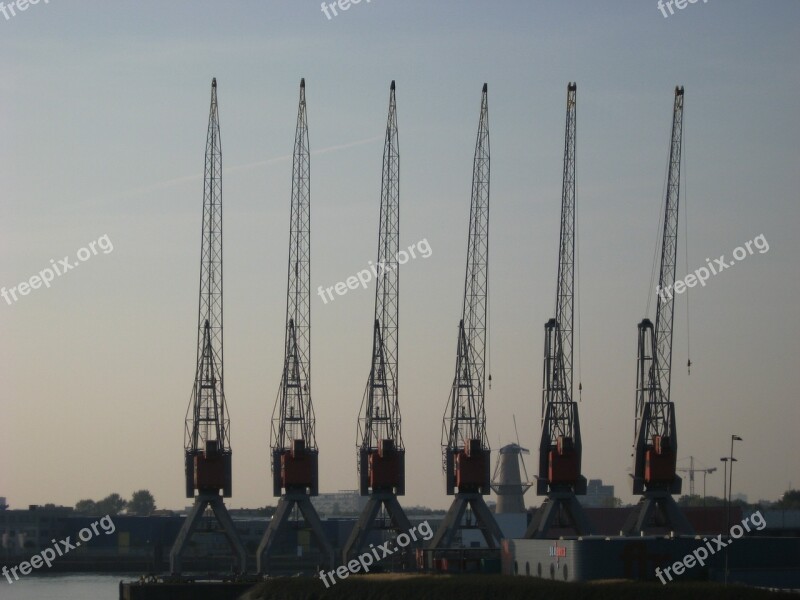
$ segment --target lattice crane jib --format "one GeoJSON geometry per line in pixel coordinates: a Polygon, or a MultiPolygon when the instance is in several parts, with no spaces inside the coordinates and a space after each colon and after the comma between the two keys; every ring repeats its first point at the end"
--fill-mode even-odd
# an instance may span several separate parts
{"type": "Polygon", "coordinates": [[[205,157],[197,343],[197,361],[196,374],[186,419],[185,436],[186,496],[192,498],[196,491],[223,491],[225,498],[231,495],[231,454],[227,408],[224,391],[223,335],[223,265],[222,242],[222,192],[221,187],[222,161],[216,79],[212,83],[205,157]]]}
{"type": "Polygon", "coordinates": [[[310,338],[311,332],[310,307],[310,158],[306,106],[305,81],[301,80],[293,155],[292,185],[289,228],[290,232],[287,277],[285,352],[281,380],[273,414],[271,434],[273,489],[274,496],[280,496],[283,490],[309,490],[312,495],[318,494],[318,450],[315,437],[315,420],[311,394],[310,338]]]}
{"type": "Polygon", "coordinates": [[[447,493],[452,495],[457,487],[459,491],[477,491],[488,495],[490,488],[489,445],[486,430],[485,399],[485,362],[488,285],[488,249],[490,166],[490,155],[487,87],[484,83],[481,98],[480,116],[473,163],[473,173],[465,281],[462,314],[458,330],[456,369],[448,405],[443,422],[442,442],[443,448],[443,465],[446,475],[447,493]]]}
{"type": "Polygon", "coordinates": [[[399,254],[399,144],[396,106],[395,85],[394,80],[391,84],[383,155],[376,284],[371,367],[362,402],[358,427],[359,467],[360,492],[365,495],[371,491],[391,491],[398,494],[404,494],[404,452],[398,396],[399,254]]]}
{"type": "Polygon", "coordinates": [[[679,209],[684,89],[680,86],[675,89],[666,194],[664,205],[661,257],[656,302],[656,314],[655,323],[646,318],[638,324],[637,389],[636,398],[636,428],[633,481],[633,494],[641,494],[649,488],[663,488],[680,494],[681,480],[676,474],[677,438],[674,403],[670,400],[674,301],[671,289],[675,282],[677,254],[678,216],[679,209]]]}
{"type": "Polygon", "coordinates": [[[576,83],[569,83],[567,91],[566,117],[562,185],[561,213],[555,309],[555,317],[545,323],[545,346],[543,372],[542,413],[542,431],[537,489],[538,495],[546,495],[550,489],[567,487],[578,493],[584,493],[585,481],[580,474],[582,447],[577,404],[573,399],[573,337],[575,273],[576,177],[576,130],[577,88],[576,83]]]}

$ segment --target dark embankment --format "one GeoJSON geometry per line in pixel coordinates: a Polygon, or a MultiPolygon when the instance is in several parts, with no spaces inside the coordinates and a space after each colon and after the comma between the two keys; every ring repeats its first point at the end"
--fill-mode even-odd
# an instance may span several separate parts
{"type": "Polygon", "coordinates": [[[779,593],[739,586],[726,586],[710,583],[671,583],[665,586],[658,583],[615,582],[571,583],[555,582],[533,578],[491,575],[466,575],[458,576],[436,575],[386,575],[352,576],[328,588],[317,578],[276,578],[258,585],[242,596],[240,600],[462,600],[639,600],[679,599],[684,600],[767,600],[798,599],[795,594],[779,593]]]}

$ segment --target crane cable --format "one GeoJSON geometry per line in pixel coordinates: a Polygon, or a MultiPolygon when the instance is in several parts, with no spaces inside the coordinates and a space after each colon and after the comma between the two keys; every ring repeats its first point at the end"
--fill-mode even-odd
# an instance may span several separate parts
{"type": "MultiPolygon", "coordinates": [[[[682,143],[683,149],[682,153],[683,169],[683,175],[681,179],[684,183],[684,222],[685,262],[685,272],[689,274],[688,227],[688,191],[686,168],[687,162],[686,157],[685,142],[682,138],[682,143]]],[[[686,315],[687,337],[687,367],[688,375],[690,375],[692,365],[690,347],[690,319],[689,296],[689,286],[686,286],[686,315]]],[[[685,124],[685,113],[684,111],[683,121],[685,124]]],[[[682,136],[685,137],[682,131],[682,136]]]]}
{"type": "MultiPolygon", "coordinates": [[[[582,367],[581,347],[580,304],[580,288],[579,243],[580,237],[578,231],[578,205],[577,182],[577,156],[575,158],[574,186],[575,194],[575,199],[573,208],[573,212],[575,223],[573,235],[575,245],[574,264],[575,270],[574,291],[574,304],[573,309],[577,314],[576,326],[577,334],[578,377],[579,381],[578,389],[579,395],[579,402],[582,402],[582,377],[581,373],[582,367]]],[[[577,138],[575,139],[575,154],[577,155],[577,138]]]]}

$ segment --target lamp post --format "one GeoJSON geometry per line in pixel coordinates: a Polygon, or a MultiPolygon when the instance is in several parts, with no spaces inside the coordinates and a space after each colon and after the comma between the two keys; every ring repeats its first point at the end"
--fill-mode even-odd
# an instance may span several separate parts
{"type": "MultiPolygon", "coordinates": [[[[727,523],[727,531],[730,535],[730,512],[732,489],[732,479],[733,463],[737,461],[733,456],[733,449],[734,441],[743,441],[740,436],[733,434],[731,436],[731,446],[730,455],[728,458],[731,464],[730,472],[728,482],[727,505],[727,515],[726,519],[727,523]]],[[[725,553],[725,575],[724,577],[725,583],[727,586],[729,573],[728,564],[728,549],[726,546],[725,553]]]]}
{"type": "Polygon", "coordinates": [[[739,435],[731,434],[731,447],[729,459],[731,464],[729,476],[728,487],[728,492],[727,525],[728,531],[730,528],[730,511],[732,488],[732,483],[733,463],[737,461],[733,456],[733,451],[734,441],[742,441],[742,439],[739,435]]]}
{"type": "Polygon", "coordinates": [[[727,457],[720,457],[720,461],[724,463],[724,467],[723,490],[723,501],[726,507],[727,505],[727,465],[729,458],[727,457]]]}
{"type": "Polygon", "coordinates": [[[717,470],[716,468],[708,468],[703,470],[703,503],[704,509],[706,506],[706,478],[707,474],[711,474],[717,470]]]}

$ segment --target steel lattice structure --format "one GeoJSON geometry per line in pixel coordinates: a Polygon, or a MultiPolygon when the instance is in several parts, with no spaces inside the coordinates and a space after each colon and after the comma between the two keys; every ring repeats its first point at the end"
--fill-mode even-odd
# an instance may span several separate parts
{"type": "MultiPolygon", "coordinates": [[[[397,498],[405,493],[405,451],[402,438],[398,391],[399,257],[399,146],[396,109],[395,82],[391,83],[382,166],[381,195],[377,260],[374,272],[376,276],[376,288],[371,366],[361,406],[357,433],[359,485],[361,495],[369,497],[342,550],[342,558],[345,563],[362,552],[376,529],[393,529],[401,534],[410,528],[411,524],[397,498]]],[[[412,564],[410,548],[402,559],[398,554],[397,560],[412,564]]]]}
{"type": "Polygon", "coordinates": [[[638,324],[637,378],[634,453],[632,480],[632,493],[643,497],[627,520],[623,531],[635,535],[641,534],[653,526],[664,527],[682,534],[692,534],[693,529],[671,495],[681,493],[682,481],[676,472],[677,454],[677,431],[674,406],[670,394],[674,309],[674,301],[671,289],[675,282],[680,185],[684,88],[679,86],[675,88],[666,194],[664,206],[661,258],[657,293],[655,326],[647,317],[638,324]]]}
{"type": "Polygon", "coordinates": [[[555,313],[555,318],[546,324],[546,338],[549,349],[545,353],[543,394],[542,395],[542,425],[547,428],[547,437],[552,445],[559,437],[576,440],[575,407],[573,403],[573,328],[574,306],[575,237],[576,105],[576,84],[570,83],[568,87],[562,189],[560,236],[555,313]]]}
{"type": "Polygon", "coordinates": [[[403,449],[398,392],[399,261],[399,147],[396,110],[395,85],[392,81],[383,157],[380,216],[374,320],[372,360],[370,372],[362,402],[357,441],[362,452],[377,450],[382,440],[392,440],[397,450],[403,449]]]}
{"type": "Polygon", "coordinates": [[[204,451],[208,441],[216,441],[218,452],[230,451],[229,424],[224,393],[223,332],[223,284],[221,162],[222,158],[217,97],[216,78],[212,83],[210,111],[207,135],[205,163],[198,320],[196,375],[186,419],[185,448],[188,455],[204,451]]]}
{"type": "Polygon", "coordinates": [[[474,155],[464,296],[458,332],[456,371],[442,426],[443,459],[447,494],[456,496],[429,544],[429,548],[436,551],[452,548],[458,531],[468,527],[474,527],[480,530],[488,547],[497,548],[504,535],[482,497],[491,492],[490,469],[490,450],[486,429],[485,396],[485,361],[487,326],[488,293],[490,157],[487,84],[483,84],[479,123],[474,155]],[[467,508],[472,508],[472,516],[465,519],[467,508]]]}
{"type": "Polygon", "coordinates": [[[542,408],[542,431],[539,450],[539,470],[537,478],[537,494],[548,496],[534,515],[526,533],[527,538],[546,538],[561,515],[560,524],[572,526],[578,536],[593,534],[593,527],[575,496],[586,494],[586,479],[581,473],[582,445],[577,403],[573,399],[573,331],[575,276],[576,196],[576,118],[577,84],[568,83],[567,95],[565,136],[562,187],[561,215],[555,310],[555,317],[546,322],[543,373],[542,408]]]}
{"type": "Polygon", "coordinates": [[[442,444],[444,448],[444,467],[447,471],[447,456],[466,448],[470,440],[479,440],[482,450],[489,450],[487,435],[484,399],[485,385],[485,359],[488,286],[488,251],[490,160],[487,85],[482,89],[480,116],[473,163],[473,176],[464,295],[458,334],[456,370],[446,413],[443,422],[442,444]]]}
{"type": "Polygon", "coordinates": [[[333,566],[333,550],[324,532],[320,518],[309,498],[318,494],[318,450],[315,437],[315,420],[311,395],[310,335],[311,331],[310,308],[310,158],[307,121],[305,80],[301,78],[293,157],[292,183],[289,230],[290,229],[286,311],[285,354],[280,385],[272,416],[271,441],[271,462],[274,496],[280,496],[275,513],[268,526],[256,552],[258,573],[267,573],[270,558],[277,547],[276,542],[289,527],[292,511],[299,511],[316,539],[325,562],[333,566]]]}
{"type": "Polygon", "coordinates": [[[216,79],[213,79],[205,158],[197,349],[197,367],[194,385],[185,423],[185,477],[186,497],[195,499],[170,551],[170,573],[179,574],[182,568],[182,557],[199,525],[207,508],[211,509],[235,556],[239,572],[245,572],[247,564],[246,552],[222,499],[232,495],[232,456],[229,437],[229,422],[224,392],[223,336],[223,289],[222,202],[221,187],[222,161],[216,79]]]}
{"type": "Polygon", "coordinates": [[[310,160],[304,79],[301,83],[293,157],[292,190],[290,216],[290,230],[286,312],[285,356],[280,385],[272,421],[271,444],[273,451],[290,449],[295,440],[303,440],[307,449],[316,449],[314,412],[311,397],[310,322],[310,160]]]}
{"type": "MultiPolygon", "coordinates": [[[[647,424],[646,439],[651,439],[655,436],[668,436],[672,428],[671,417],[668,408],[670,397],[672,349],[674,310],[674,295],[670,292],[656,294],[656,317],[654,327],[645,323],[643,329],[649,330],[650,343],[645,343],[645,368],[638,370],[636,409],[637,422],[642,418],[645,403],[650,404],[650,417],[647,424]]],[[[677,251],[678,216],[680,195],[680,177],[682,146],[683,87],[675,89],[667,187],[664,211],[661,258],[658,291],[671,290],[675,282],[677,251]]]]}

